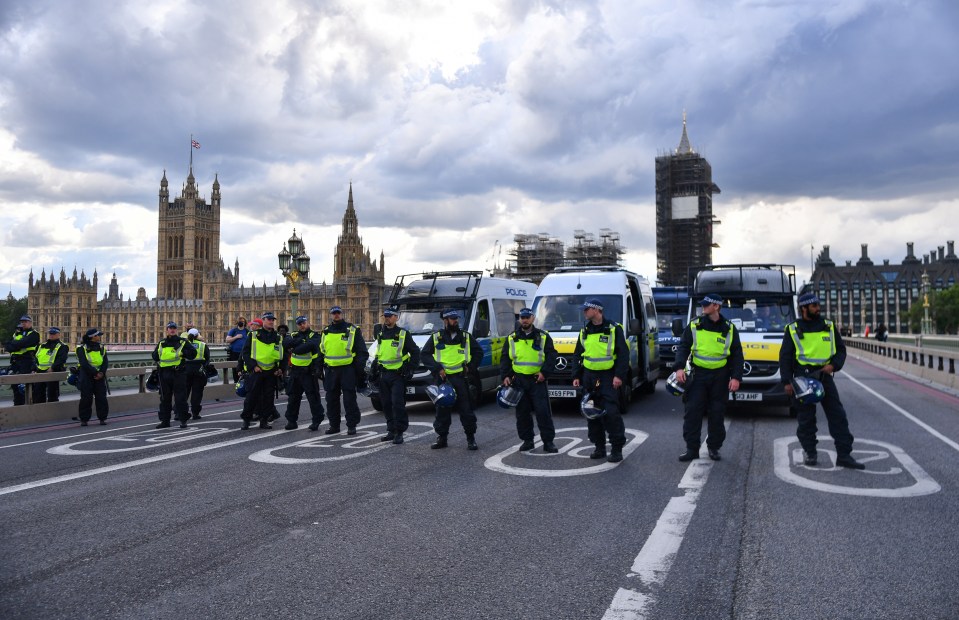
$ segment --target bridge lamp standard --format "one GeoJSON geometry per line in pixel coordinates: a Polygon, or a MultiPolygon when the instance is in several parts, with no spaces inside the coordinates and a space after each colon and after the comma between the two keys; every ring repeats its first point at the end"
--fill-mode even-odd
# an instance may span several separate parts
{"type": "Polygon", "coordinates": [[[310,262],[310,258],[306,252],[302,239],[297,236],[294,227],[293,234],[285,244],[282,251],[278,253],[279,269],[286,279],[288,294],[291,300],[292,314],[294,320],[298,315],[297,302],[300,291],[299,286],[302,279],[308,281],[310,262]]]}

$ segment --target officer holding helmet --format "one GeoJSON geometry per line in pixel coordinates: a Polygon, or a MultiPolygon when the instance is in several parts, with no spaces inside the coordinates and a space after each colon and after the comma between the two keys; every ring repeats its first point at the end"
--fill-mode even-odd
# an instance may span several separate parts
{"type": "Polygon", "coordinates": [[[628,375],[629,351],[622,326],[604,318],[602,301],[597,298],[589,298],[582,307],[586,321],[584,327],[580,332],[574,352],[573,386],[577,388],[582,386],[602,401],[606,414],[594,419],[588,419],[588,437],[596,447],[590,455],[591,460],[604,458],[613,463],[623,461],[622,450],[626,442],[624,425],[619,405],[619,391],[628,375]],[[611,452],[607,459],[606,446],[607,434],[611,445],[611,452]]]}
{"type": "Polygon", "coordinates": [[[744,370],[744,357],[738,333],[733,324],[720,314],[724,299],[714,294],[707,294],[700,302],[702,314],[686,326],[677,349],[674,370],[678,381],[685,384],[684,400],[685,408],[683,435],[687,450],[678,458],[682,463],[699,458],[703,415],[707,415],[708,423],[706,440],[709,459],[716,461],[721,460],[720,450],[725,440],[724,416],[730,392],[738,391],[744,370]],[[692,371],[687,375],[685,368],[688,359],[692,371]]]}
{"type": "MultiPolygon", "coordinates": [[[[32,318],[27,315],[22,315],[19,320],[18,326],[8,342],[4,343],[4,348],[10,355],[10,366],[13,374],[28,374],[33,372],[36,352],[40,344],[40,335],[32,326],[32,318]]],[[[17,386],[13,386],[14,398],[13,405],[24,405],[26,401],[26,392],[17,386]]]]}
{"type": "MultiPolygon", "coordinates": [[[[846,347],[833,321],[822,318],[820,312],[820,299],[813,293],[805,293],[798,298],[801,318],[787,326],[780,352],[780,375],[786,393],[794,397],[792,381],[795,376],[813,377],[822,383],[825,393],[821,403],[826,416],[829,432],[834,441],[837,455],[836,465],[853,469],[865,469],[864,465],[855,460],[851,455],[854,438],[849,431],[847,415],[840,399],[833,375],[841,369],[846,359],[846,347]]],[[[796,408],[798,425],[797,436],[804,451],[804,465],[814,466],[818,463],[817,442],[816,404],[803,404],[797,401],[793,404],[796,408]]]]}
{"type": "MultiPolygon", "coordinates": [[[[483,355],[483,350],[471,335],[459,327],[460,312],[450,307],[440,313],[445,327],[433,334],[423,347],[422,358],[423,364],[432,371],[437,382],[448,382],[456,393],[455,407],[459,415],[467,440],[467,446],[470,451],[479,449],[475,441],[477,422],[470,397],[469,382],[469,374],[475,374],[483,355]]],[[[431,445],[431,449],[440,449],[448,447],[447,437],[451,424],[452,407],[436,406],[436,416],[433,426],[438,435],[437,441],[431,445]]]]}
{"type": "Polygon", "coordinates": [[[331,323],[323,330],[320,340],[320,353],[323,364],[324,384],[330,425],[325,434],[335,434],[340,432],[341,416],[341,407],[340,398],[342,394],[348,435],[355,435],[357,426],[361,418],[357,400],[357,388],[361,378],[365,381],[365,368],[369,354],[360,328],[344,320],[341,306],[333,306],[330,311],[331,323]]]}
{"type": "Polygon", "coordinates": [[[371,380],[378,381],[379,395],[387,425],[387,434],[380,440],[384,442],[391,441],[397,445],[404,443],[403,434],[408,428],[409,422],[406,410],[406,383],[420,362],[420,350],[408,331],[397,325],[399,311],[397,307],[391,306],[383,311],[383,328],[377,336],[377,354],[373,364],[371,380]]]}
{"type": "Polygon", "coordinates": [[[284,339],[284,347],[289,356],[290,379],[286,412],[287,423],[284,430],[293,430],[297,428],[300,407],[304,391],[311,410],[310,431],[316,431],[324,419],[325,411],[320,399],[319,389],[314,369],[318,363],[320,335],[313,331],[306,316],[299,316],[294,320],[298,330],[284,339]]]}
{"type": "Polygon", "coordinates": [[[533,415],[534,411],[545,453],[558,453],[554,442],[555,430],[550,407],[547,385],[547,380],[554,368],[557,356],[551,336],[546,332],[533,326],[533,310],[523,307],[519,313],[519,326],[507,337],[501,353],[500,376],[504,387],[514,386],[524,393],[515,407],[518,436],[523,442],[518,450],[528,451],[534,448],[534,436],[533,415]]]}
{"type": "Polygon", "coordinates": [[[76,352],[78,367],[78,385],[80,393],[80,398],[78,408],[78,416],[82,426],[87,426],[92,415],[94,402],[100,425],[106,425],[109,409],[107,397],[107,371],[109,367],[108,356],[104,346],[100,342],[103,332],[96,328],[89,328],[82,339],[82,343],[78,346],[76,352]]]}

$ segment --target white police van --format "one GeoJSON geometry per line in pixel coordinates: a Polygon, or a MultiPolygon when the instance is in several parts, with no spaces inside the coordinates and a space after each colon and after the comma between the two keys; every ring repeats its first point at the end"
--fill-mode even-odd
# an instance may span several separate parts
{"type": "Polygon", "coordinates": [[[595,267],[569,267],[556,269],[545,277],[537,289],[533,308],[535,316],[534,324],[552,335],[558,355],[555,370],[549,381],[549,395],[555,399],[577,398],[577,391],[572,386],[572,357],[580,332],[585,322],[582,305],[588,298],[598,298],[604,305],[604,318],[623,326],[630,353],[629,374],[625,379],[620,396],[621,410],[625,411],[636,389],[644,393],[653,393],[659,374],[659,357],[657,315],[650,283],[643,277],[617,266],[599,266],[595,267]]]}
{"type": "MultiPolygon", "coordinates": [[[[496,277],[485,277],[481,271],[452,271],[404,275],[398,276],[390,293],[388,304],[399,308],[398,325],[409,331],[417,345],[422,349],[432,334],[444,326],[440,314],[444,308],[455,308],[461,313],[460,326],[470,332],[483,350],[483,357],[476,377],[471,377],[471,397],[476,404],[482,393],[494,390],[500,385],[499,376],[500,356],[505,339],[515,329],[520,309],[531,306],[536,286],[530,282],[496,277]]],[[[421,364],[414,372],[414,376],[407,384],[407,401],[429,400],[425,389],[434,382],[430,372],[421,364]]],[[[375,360],[377,345],[375,341],[383,326],[378,324],[374,326],[374,342],[370,348],[370,360],[375,360]]],[[[370,399],[375,409],[382,410],[382,403],[375,393],[370,399]]]]}

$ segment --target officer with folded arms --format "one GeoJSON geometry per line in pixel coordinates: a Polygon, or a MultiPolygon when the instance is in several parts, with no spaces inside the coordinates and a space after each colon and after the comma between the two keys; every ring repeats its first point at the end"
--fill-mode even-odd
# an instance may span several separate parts
{"type": "Polygon", "coordinates": [[[276,316],[271,312],[264,312],[261,317],[263,327],[250,333],[244,345],[243,355],[244,365],[247,371],[247,394],[245,398],[241,415],[243,422],[241,430],[248,430],[255,415],[259,418],[259,428],[268,430],[273,428],[269,423],[278,416],[275,405],[277,382],[284,374],[283,344],[275,329],[276,316]]]}
{"type": "Polygon", "coordinates": [[[551,337],[548,333],[533,326],[533,311],[524,307],[519,311],[519,326],[505,340],[501,355],[500,374],[503,387],[513,386],[523,391],[523,395],[515,408],[518,437],[523,441],[519,451],[533,450],[534,445],[533,415],[534,411],[545,453],[558,453],[554,442],[555,430],[550,408],[547,381],[555,366],[557,354],[551,337]]]}
{"type": "Polygon", "coordinates": [[[87,426],[92,414],[94,399],[100,425],[106,425],[109,409],[107,397],[107,379],[106,374],[109,367],[109,362],[106,350],[100,341],[103,332],[96,328],[90,328],[86,332],[76,351],[78,366],[78,385],[80,393],[78,416],[82,426],[87,426]]]}
{"type": "Polygon", "coordinates": [[[606,414],[595,419],[588,419],[588,437],[595,447],[589,458],[596,459],[607,458],[608,462],[619,462],[623,460],[622,451],[626,441],[624,424],[619,405],[619,391],[628,375],[629,351],[622,326],[604,318],[602,300],[590,297],[582,306],[586,321],[577,341],[573,356],[573,386],[577,388],[582,386],[602,401],[606,414]],[[612,448],[608,458],[606,452],[607,435],[612,448]]]}
{"type": "MultiPolygon", "coordinates": [[[[822,385],[825,393],[821,402],[836,450],[836,465],[853,469],[865,469],[864,465],[851,456],[854,438],[849,430],[847,415],[840,398],[833,375],[843,367],[846,357],[846,347],[834,323],[820,315],[820,299],[813,293],[805,293],[798,298],[801,318],[787,326],[780,351],[780,377],[787,395],[794,396],[792,381],[795,376],[815,377],[822,385]]],[[[794,401],[798,421],[797,436],[804,451],[804,465],[813,466],[818,464],[817,443],[816,405],[794,401]]]]}
{"type": "Polygon", "coordinates": [[[686,326],[677,349],[674,369],[678,381],[685,384],[684,398],[685,410],[683,434],[687,450],[678,458],[683,463],[699,458],[703,415],[708,417],[707,437],[706,441],[709,459],[717,461],[722,459],[719,451],[723,444],[726,436],[724,416],[730,392],[738,392],[744,371],[744,358],[738,332],[733,324],[720,314],[724,299],[714,294],[708,294],[701,300],[702,314],[686,326]],[[684,371],[688,359],[690,363],[691,373],[684,371]]]}
{"type": "Polygon", "coordinates": [[[166,327],[165,338],[159,342],[152,352],[152,358],[157,363],[160,392],[159,418],[161,422],[155,427],[158,429],[170,427],[173,412],[180,423],[180,428],[188,428],[187,422],[190,416],[188,406],[187,372],[183,361],[196,359],[197,349],[177,333],[177,323],[170,321],[166,327]]]}
{"type": "Polygon", "coordinates": [[[331,322],[322,332],[320,340],[320,353],[324,366],[324,384],[330,425],[325,434],[335,434],[340,432],[341,416],[340,398],[342,394],[348,435],[355,435],[357,426],[361,418],[356,396],[358,384],[362,378],[365,382],[365,368],[369,353],[360,328],[344,320],[341,306],[333,306],[330,310],[331,322]]]}
{"type": "MultiPolygon", "coordinates": [[[[61,341],[61,330],[57,327],[50,327],[48,331],[48,340],[37,349],[36,356],[36,373],[64,372],[70,347],[61,341]]],[[[33,388],[33,403],[59,402],[59,381],[50,381],[43,383],[34,383],[33,388]]]]}
{"type": "Polygon", "coordinates": [[[380,440],[384,442],[390,441],[398,445],[404,442],[403,435],[408,428],[409,422],[406,410],[406,384],[420,360],[420,349],[409,332],[397,325],[400,310],[392,305],[383,311],[383,327],[377,337],[377,354],[373,364],[371,380],[378,381],[379,395],[387,425],[387,434],[380,440]]]}
{"type": "MultiPolygon", "coordinates": [[[[32,326],[32,318],[28,315],[22,315],[19,320],[18,326],[8,342],[4,343],[4,348],[10,355],[10,369],[15,374],[28,374],[34,371],[36,349],[40,346],[40,335],[32,326]]],[[[26,404],[26,392],[17,386],[13,386],[15,406],[26,404]]]]}
{"type": "Polygon", "coordinates": [[[312,330],[307,316],[299,316],[294,320],[298,330],[284,339],[284,345],[289,361],[289,387],[286,413],[287,423],[284,429],[291,430],[297,429],[300,406],[304,391],[311,410],[311,418],[310,431],[316,431],[324,419],[324,408],[321,401],[315,369],[318,364],[320,335],[312,330]]]}

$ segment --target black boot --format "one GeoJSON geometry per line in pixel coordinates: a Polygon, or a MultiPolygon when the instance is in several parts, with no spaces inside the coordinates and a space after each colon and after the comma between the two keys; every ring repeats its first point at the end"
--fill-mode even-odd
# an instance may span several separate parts
{"type": "Polygon", "coordinates": [[[865,470],[865,465],[857,461],[849,455],[837,457],[836,462],[836,466],[847,468],[859,470],[865,470]]]}
{"type": "Polygon", "coordinates": [[[401,431],[400,433],[396,433],[396,434],[393,440],[393,444],[395,445],[399,445],[404,443],[403,433],[401,431]]]}
{"type": "Polygon", "coordinates": [[[240,430],[247,430],[249,429],[251,425],[251,421],[249,420],[244,419],[240,430]]]}
{"type": "Polygon", "coordinates": [[[385,436],[381,437],[380,440],[382,442],[389,442],[394,440],[396,436],[394,432],[388,432],[385,436]]]}
{"type": "Polygon", "coordinates": [[[558,453],[558,449],[552,441],[544,442],[543,449],[544,453],[554,453],[552,454],[558,453]]]}
{"type": "Polygon", "coordinates": [[[432,449],[440,449],[448,447],[447,436],[445,435],[440,435],[434,443],[429,447],[432,449]]]}
{"type": "Polygon", "coordinates": [[[687,448],[685,452],[680,455],[678,460],[681,462],[688,462],[699,458],[699,453],[698,449],[687,448]]]}
{"type": "Polygon", "coordinates": [[[473,451],[478,450],[478,445],[476,444],[474,435],[467,435],[467,449],[473,451]]]}
{"type": "Polygon", "coordinates": [[[623,460],[622,450],[622,446],[613,446],[610,454],[606,461],[613,463],[617,463],[623,460]]]}
{"type": "Polygon", "coordinates": [[[591,453],[589,458],[595,460],[606,458],[607,454],[606,455],[605,444],[601,445],[597,445],[592,453],[591,453]]]}
{"type": "Polygon", "coordinates": [[[158,429],[167,428],[171,426],[170,421],[162,421],[154,428],[158,429]]]}
{"type": "Polygon", "coordinates": [[[330,426],[325,432],[326,435],[336,434],[340,433],[340,427],[338,426],[332,427],[334,426],[330,426]]]}
{"type": "Polygon", "coordinates": [[[298,428],[298,423],[295,421],[291,420],[285,425],[284,430],[294,430],[298,428]]]}
{"type": "Polygon", "coordinates": [[[529,451],[533,449],[535,444],[532,440],[524,440],[519,449],[520,452],[529,451]]]}

